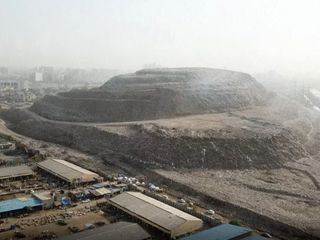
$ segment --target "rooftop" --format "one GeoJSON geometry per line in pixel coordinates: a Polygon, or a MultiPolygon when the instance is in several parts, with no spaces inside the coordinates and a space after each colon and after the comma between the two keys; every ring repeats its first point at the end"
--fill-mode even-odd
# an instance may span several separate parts
{"type": "Polygon", "coordinates": [[[198,225],[202,226],[202,221],[199,219],[193,216],[152,198],[145,195],[139,192],[125,192],[121,194],[110,199],[111,204],[115,205],[125,211],[133,214],[139,217],[148,221],[157,226],[170,232],[175,229],[178,228],[187,222],[195,222],[198,227],[198,225]]]}
{"type": "Polygon", "coordinates": [[[34,175],[34,173],[31,168],[25,165],[18,165],[20,166],[8,167],[0,168],[0,179],[5,179],[14,177],[25,176],[34,175]]]}
{"type": "Polygon", "coordinates": [[[34,192],[32,195],[38,199],[42,200],[43,201],[52,199],[52,196],[50,191],[44,191],[42,192],[34,192]]]}
{"type": "Polygon", "coordinates": [[[0,214],[12,211],[24,209],[26,207],[33,207],[42,206],[42,205],[41,201],[35,198],[15,198],[17,199],[13,199],[4,201],[0,201],[0,214]]]}
{"type": "Polygon", "coordinates": [[[39,167],[65,180],[66,181],[71,182],[75,180],[79,180],[83,182],[90,181],[94,180],[95,178],[99,178],[99,175],[95,173],[71,163],[64,160],[53,159],[49,159],[38,163],[38,167],[39,167]]]}
{"type": "Polygon", "coordinates": [[[101,196],[109,194],[111,194],[111,191],[109,189],[102,187],[103,188],[93,189],[95,190],[90,190],[91,193],[96,196],[101,196]]]}
{"type": "Polygon", "coordinates": [[[194,234],[187,237],[182,238],[181,240],[226,240],[239,239],[242,237],[246,237],[253,232],[249,229],[229,224],[223,224],[216,227],[211,228],[207,230],[197,233],[194,234]]]}
{"type": "Polygon", "coordinates": [[[100,240],[110,239],[115,240],[145,240],[150,238],[150,235],[142,228],[136,223],[124,222],[116,222],[118,223],[111,224],[101,227],[96,228],[91,230],[87,230],[79,233],[74,234],[60,238],[62,240],[87,240],[91,239],[100,240]]]}

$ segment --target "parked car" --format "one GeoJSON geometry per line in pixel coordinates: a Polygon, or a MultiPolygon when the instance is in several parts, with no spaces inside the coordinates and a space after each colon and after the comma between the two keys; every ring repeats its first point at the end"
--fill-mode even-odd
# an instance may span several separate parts
{"type": "Polygon", "coordinates": [[[166,195],[162,195],[163,198],[167,200],[170,198],[166,195]]]}
{"type": "Polygon", "coordinates": [[[186,201],[182,198],[178,200],[178,203],[185,204],[186,204],[186,201]]]}
{"type": "Polygon", "coordinates": [[[215,213],[215,211],[211,209],[210,209],[206,211],[206,214],[209,215],[214,215],[215,213]]]}

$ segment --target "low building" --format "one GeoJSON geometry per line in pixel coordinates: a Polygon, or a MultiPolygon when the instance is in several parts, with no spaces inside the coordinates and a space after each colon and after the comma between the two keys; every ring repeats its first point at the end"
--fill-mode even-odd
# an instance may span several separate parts
{"type": "Polygon", "coordinates": [[[38,209],[42,209],[42,202],[39,200],[35,198],[15,198],[17,199],[13,199],[4,201],[0,201],[0,217],[7,217],[13,215],[38,209]]]}
{"type": "Polygon", "coordinates": [[[48,191],[44,191],[42,192],[36,192],[32,193],[33,197],[41,201],[42,203],[43,209],[49,209],[54,207],[54,203],[55,193],[53,192],[48,191]]]}
{"type": "Polygon", "coordinates": [[[15,180],[17,179],[30,177],[35,175],[31,168],[25,165],[20,165],[18,166],[10,167],[6,167],[0,168],[0,181],[4,181],[7,180],[7,181],[11,180],[15,180]]]}
{"type": "Polygon", "coordinates": [[[29,85],[28,81],[24,79],[15,79],[11,77],[8,77],[4,79],[0,79],[0,90],[16,90],[20,91],[26,89],[28,89],[29,85]]]}
{"type": "Polygon", "coordinates": [[[193,232],[201,228],[203,224],[202,220],[182,211],[177,209],[157,200],[147,196],[139,192],[125,192],[121,194],[114,197],[109,200],[109,204],[118,209],[161,231],[162,232],[172,238],[175,238],[182,235],[193,232]]]}
{"type": "Polygon", "coordinates": [[[108,187],[113,186],[111,185],[113,184],[108,181],[104,182],[103,182],[92,185],[92,187],[97,188],[108,187]]]}
{"type": "Polygon", "coordinates": [[[51,160],[46,160],[38,163],[37,166],[44,171],[70,184],[76,184],[74,185],[96,182],[100,182],[104,179],[97,174],[93,172],[66,161],[65,160],[53,159],[49,159],[51,160]]]}
{"type": "Polygon", "coordinates": [[[84,200],[88,198],[88,196],[84,190],[78,189],[76,189],[71,191],[70,190],[69,195],[72,201],[75,201],[73,202],[84,200]]]}
{"type": "Polygon", "coordinates": [[[93,229],[84,231],[60,238],[60,240],[86,240],[90,239],[99,240],[146,240],[151,239],[151,237],[148,232],[147,232],[141,227],[137,223],[125,222],[116,222],[118,223],[111,224],[93,229]]]}
{"type": "Polygon", "coordinates": [[[216,227],[211,228],[207,230],[199,232],[189,236],[183,238],[180,240],[235,240],[242,239],[251,235],[252,231],[253,230],[249,229],[229,224],[223,224],[216,227]]]}
{"type": "Polygon", "coordinates": [[[112,193],[111,192],[109,189],[102,187],[103,188],[92,189],[88,191],[95,197],[98,198],[106,196],[111,196],[112,193]]]}
{"type": "Polygon", "coordinates": [[[111,194],[112,196],[115,195],[119,194],[123,192],[123,189],[121,188],[110,188],[111,194]]]}

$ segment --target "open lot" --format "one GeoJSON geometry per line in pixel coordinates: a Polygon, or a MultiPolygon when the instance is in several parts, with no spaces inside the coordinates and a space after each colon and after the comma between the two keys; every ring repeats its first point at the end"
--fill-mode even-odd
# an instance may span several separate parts
{"type": "MultiPolygon", "coordinates": [[[[32,239],[37,236],[44,232],[49,231],[55,233],[58,237],[67,235],[72,234],[68,227],[76,227],[81,230],[85,228],[85,224],[93,224],[99,222],[109,223],[104,213],[98,210],[92,210],[89,208],[94,208],[96,204],[96,201],[90,203],[84,204],[79,204],[78,206],[65,209],[57,209],[35,212],[28,214],[28,216],[20,218],[14,217],[3,219],[5,221],[0,226],[2,228],[10,226],[15,224],[21,227],[16,230],[25,234],[27,239],[32,239]],[[55,222],[60,219],[62,220],[67,224],[64,226],[60,226],[55,222]]],[[[0,234],[0,239],[11,239],[14,235],[14,231],[7,231],[0,234]]]]}

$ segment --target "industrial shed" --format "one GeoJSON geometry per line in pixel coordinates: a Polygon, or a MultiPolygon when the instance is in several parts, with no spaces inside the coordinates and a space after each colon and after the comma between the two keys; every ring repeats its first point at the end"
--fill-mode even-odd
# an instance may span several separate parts
{"type": "Polygon", "coordinates": [[[103,188],[93,189],[88,191],[94,196],[97,197],[110,196],[112,194],[110,190],[106,188],[102,187],[103,188]]]}
{"type": "Polygon", "coordinates": [[[207,230],[197,233],[194,234],[187,237],[182,238],[181,240],[238,240],[242,239],[251,235],[252,231],[251,229],[244,228],[242,227],[229,224],[223,224],[216,227],[211,228],[207,230]]]}
{"type": "Polygon", "coordinates": [[[144,240],[151,239],[150,235],[142,228],[136,223],[124,222],[116,222],[118,223],[111,224],[101,227],[90,230],[85,231],[60,238],[60,240],[87,240],[91,239],[98,240],[144,240]]]}
{"type": "Polygon", "coordinates": [[[43,191],[41,192],[36,192],[32,193],[32,196],[37,199],[41,201],[43,206],[43,209],[48,209],[53,207],[54,205],[54,199],[55,193],[53,193],[49,191],[43,191]]]}
{"type": "Polygon", "coordinates": [[[0,218],[4,217],[8,217],[8,216],[20,213],[25,211],[30,210],[42,209],[42,202],[39,200],[35,198],[15,198],[17,199],[13,199],[2,201],[0,201],[0,218]]]}
{"type": "Polygon", "coordinates": [[[109,203],[113,206],[140,220],[145,223],[154,227],[173,238],[192,232],[201,228],[203,224],[202,220],[152,198],[145,195],[139,192],[125,192],[110,199],[109,203]]]}
{"type": "Polygon", "coordinates": [[[8,167],[0,168],[0,181],[9,180],[13,180],[18,178],[25,177],[33,176],[34,174],[34,173],[31,168],[25,165],[18,165],[20,166],[8,167]]]}
{"type": "Polygon", "coordinates": [[[102,181],[102,177],[95,173],[80,167],[64,160],[54,159],[49,159],[51,160],[46,160],[39,163],[37,165],[39,168],[53,175],[58,178],[71,184],[78,184],[94,182],[100,182],[102,181]]]}

